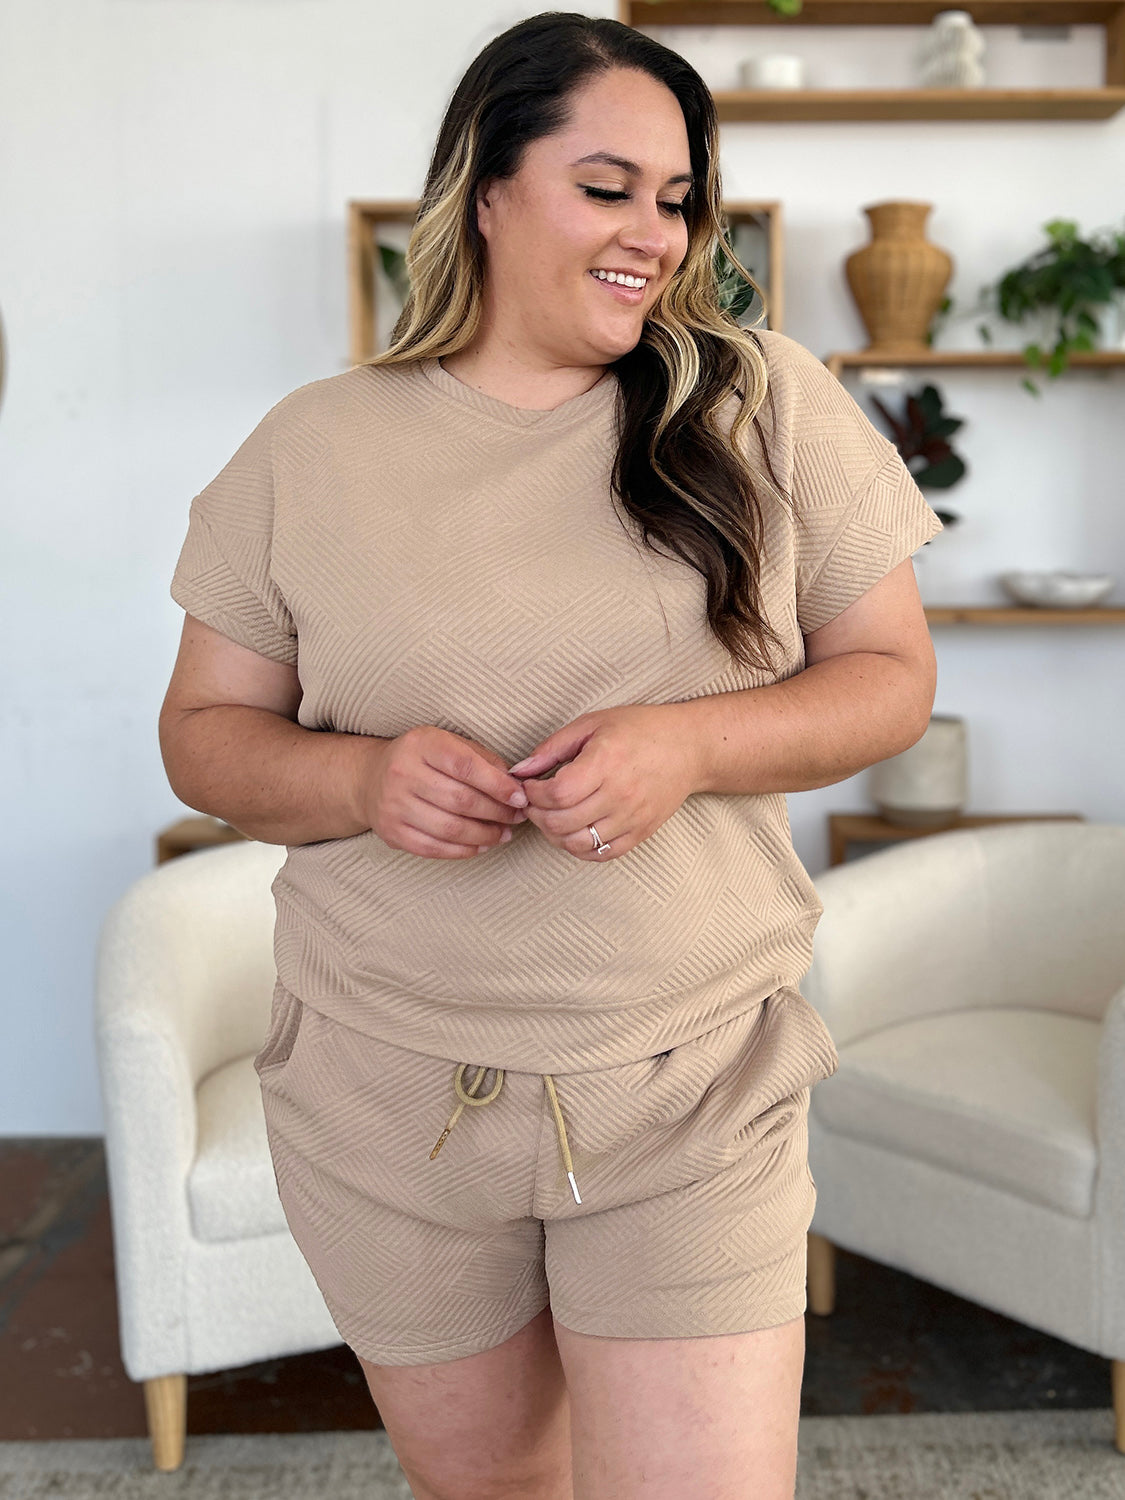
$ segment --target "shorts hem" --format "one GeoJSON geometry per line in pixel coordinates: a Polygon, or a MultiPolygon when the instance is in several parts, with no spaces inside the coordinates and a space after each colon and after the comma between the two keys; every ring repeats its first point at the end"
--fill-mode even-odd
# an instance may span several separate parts
{"type": "Polygon", "coordinates": [[[754,1315],[754,1321],[751,1327],[695,1329],[683,1332],[636,1333],[607,1332],[603,1329],[577,1327],[562,1309],[555,1309],[555,1320],[569,1331],[596,1337],[626,1339],[671,1339],[717,1337],[760,1331],[787,1323],[804,1314],[807,1309],[807,1293],[803,1288],[801,1294],[775,1300],[754,1315]]]}
{"type": "Polygon", "coordinates": [[[485,1352],[501,1344],[518,1332],[542,1312],[550,1304],[548,1300],[530,1312],[526,1310],[515,1318],[493,1329],[453,1341],[441,1340],[423,1344],[378,1348],[376,1352],[370,1352],[374,1346],[361,1347],[362,1341],[354,1340],[339,1330],[344,1341],[357,1355],[371,1363],[381,1365],[401,1365],[441,1363],[485,1352]]]}

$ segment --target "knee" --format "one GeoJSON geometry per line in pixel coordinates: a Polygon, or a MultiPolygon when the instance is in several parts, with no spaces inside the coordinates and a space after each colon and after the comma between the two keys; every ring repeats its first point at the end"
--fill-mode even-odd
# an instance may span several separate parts
{"type": "Polygon", "coordinates": [[[414,1500],[573,1500],[574,1492],[568,1444],[566,1453],[540,1457],[526,1464],[491,1470],[487,1475],[474,1475],[462,1470],[454,1476],[421,1476],[402,1465],[414,1500]]]}

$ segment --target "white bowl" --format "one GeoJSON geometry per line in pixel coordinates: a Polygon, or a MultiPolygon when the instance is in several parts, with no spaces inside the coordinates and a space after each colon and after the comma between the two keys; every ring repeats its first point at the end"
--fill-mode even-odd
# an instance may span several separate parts
{"type": "Polygon", "coordinates": [[[1052,571],[1009,571],[999,575],[1000,582],[1011,598],[1022,605],[1057,608],[1085,608],[1096,604],[1111,592],[1116,582],[1115,574],[1085,574],[1056,570],[1052,571]]]}

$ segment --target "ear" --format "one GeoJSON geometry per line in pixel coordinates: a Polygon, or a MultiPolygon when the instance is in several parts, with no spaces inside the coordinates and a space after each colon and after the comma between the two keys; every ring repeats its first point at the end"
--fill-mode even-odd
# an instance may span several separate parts
{"type": "Polygon", "coordinates": [[[493,178],[483,178],[478,184],[475,195],[475,205],[478,229],[483,238],[487,239],[491,220],[493,178]]]}
{"type": "Polygon", "coordinates": [[[492,217],[496,210],[496,190],[499,186],[499,181],[494,177],[481,177],[477,184],[477,192],[475,192],[475,208],[477,208],[477,226],[481,239],[486,240],[492,227],[492,217]]]}

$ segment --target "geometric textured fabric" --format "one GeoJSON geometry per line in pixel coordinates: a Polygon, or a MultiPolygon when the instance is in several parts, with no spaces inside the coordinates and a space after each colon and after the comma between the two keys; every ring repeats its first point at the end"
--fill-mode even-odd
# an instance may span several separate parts
{"type": "MultiPolygon", "coordinates": [[[[784,647],[773,675],[736,664],[707,627],[704,579],[689,564],[651,549],[610,493],[619,386],[612,366],[590,390],[547,411],[517,408],[465,385],[432,358],[381,368],[359,365],[282,397],[192,503],[170,594],[185,610],[254,652],[296,668],[303,694],[297,721],[308,730],[389,737],[428,723],[486,744],[510,765],[580,714],[625,703],[670,703],[782,681],[804,668],[804,635],[824,625],[942,528],[889,439],[877,431],[839,381],[804,347],[781,333],[757,330],[770,388],[746,441],[749,461],[792,495],[802,526],[765,489],[761,602],[784,647]]],[[[385,845],[374,832],[292,846],[275,880],[275,958],[280,982],[305,1004],[361,1032],[433,1056],[553,1074],[609,1066],[665,1051],[753,1008],[806,975],[822,904],[792,845],[784,793],[690,795],[665,823],[627,855],[598,865],[555,849],[528,820],[513,826],[511,841],[461,860],[425,859],[385,845]]]]}
{"type": "Polygon", "coordinates": [[[258,1063],[265,1123],[285,1217],[343,1338],[363,1357],[384,1364],[431,1363],[476,1353],[506,1339],[550,1302],[557,1319],[576,1331],[615,1337],[683,1337],[730,1333],[785,1322],[805,1311],[805,1241],[817,1194],[806,1163],[809,1080],[821,1078],[826,1060],[817,1042],[815,1012],[802,997],[785,993],[664,1055],[558,1079],[558,1097],[571,1141],[581,1206],[572,1197],[543,1080],[533,1073],[509,1072],[487,1107],[466,1109],[436,1158],[429,1155],[454,1100],[451,1063],[339,1027],[334,1020],[287,998],[258,1063]]]}

